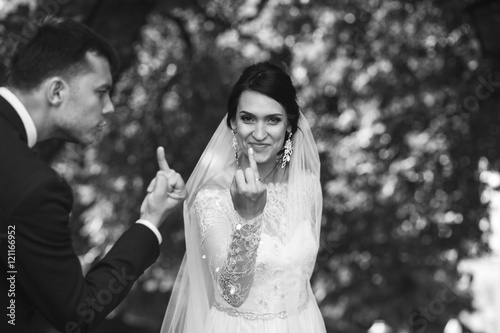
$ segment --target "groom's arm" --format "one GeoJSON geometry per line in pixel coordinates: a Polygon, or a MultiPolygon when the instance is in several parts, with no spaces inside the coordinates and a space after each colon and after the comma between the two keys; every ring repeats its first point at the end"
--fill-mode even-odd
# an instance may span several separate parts
{"type": "Polygon", "coordinates": [[[123,300],[138,277],[155,261],[159,254],[159,245],[157,237],[148,227],[136,223],[126,231],[104,258],[93,266],[84,278],[80,262],[73,249],[68,222],[68,217],[72,207],[71,188],[63,181],[54,175],[38,181],[26,192],[26,196],[13,211],[11,223],[16,225],[17,262],[18,272],[16,282],[47,320],[59,330],[66,332],[85,332],[93,328],[123,300]]]}

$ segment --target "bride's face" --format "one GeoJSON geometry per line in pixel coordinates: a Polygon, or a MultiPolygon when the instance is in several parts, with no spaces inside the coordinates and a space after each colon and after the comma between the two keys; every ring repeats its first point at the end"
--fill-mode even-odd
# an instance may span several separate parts
{"type": "Polygon", "coordinates": [[[253,148],[256,162],[260,164],[275,163],[277,155],[282,148],[287,132],[291,130],[291,126],[288,123],[285,109],[275,100],[263,94],[252,91],[244,91],[240,97],[235,117],[231,122],[233,130],[236,130],[236,135],[240,149],[245,156],[248,154],[248,148],[253,148]]]}

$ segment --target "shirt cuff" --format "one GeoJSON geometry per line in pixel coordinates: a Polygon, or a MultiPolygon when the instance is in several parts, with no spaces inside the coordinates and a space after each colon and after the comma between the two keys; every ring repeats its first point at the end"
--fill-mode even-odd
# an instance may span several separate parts
{"type": "Polygon", "coordinates": [[[152,223],[147,220],[143,219],[140,219],[135,222],[141,224],[149,228],[156,236],[160,245],[162,242],[162,237],[158,229],[152,223]]]}

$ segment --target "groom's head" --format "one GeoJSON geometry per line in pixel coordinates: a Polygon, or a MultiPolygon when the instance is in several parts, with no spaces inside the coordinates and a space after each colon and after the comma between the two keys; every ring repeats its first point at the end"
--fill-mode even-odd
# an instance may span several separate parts
{"type": "Polygon", "coordinates": [[[38,26],[34,35],[27,41],[18,45],[12,57],[9,72],[9,87],[24,95],[33,97],[43,106],[47,114],[46,121],[36,123],[37,129],[48,138],[56,137],[75,142],[80,142],[86,144],[93,142],[100,133],[104,123],[103,114],[114,110],[109,95],[109,91],[112,84],[112,75],[118,67],[118,59],[114,50],[107,42],[85,26],[70,19],[58,19],[52,18],[46,20],[38,26]]]}

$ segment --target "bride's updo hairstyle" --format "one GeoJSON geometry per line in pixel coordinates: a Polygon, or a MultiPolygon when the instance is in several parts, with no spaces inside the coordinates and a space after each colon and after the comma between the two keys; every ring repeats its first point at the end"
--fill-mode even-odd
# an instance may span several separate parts
{"type": "Polygon", "coordinates": [[[292,128],[292,132],[294,135],[298,128],[299,114],[299,108],[296,99],[296,91],[291,81],[290,76],[277,66],[267,62],[261,62],[250,66],[245,69],[239,79],[234,86],[230,94],[227,105],[228,116],[227,119],[227,125],[231,130],[231,121],[235,118],[240,97],[244,91],[253,91],[264,95],[275,100],[285,109],[288,121],[292,128]]]}

